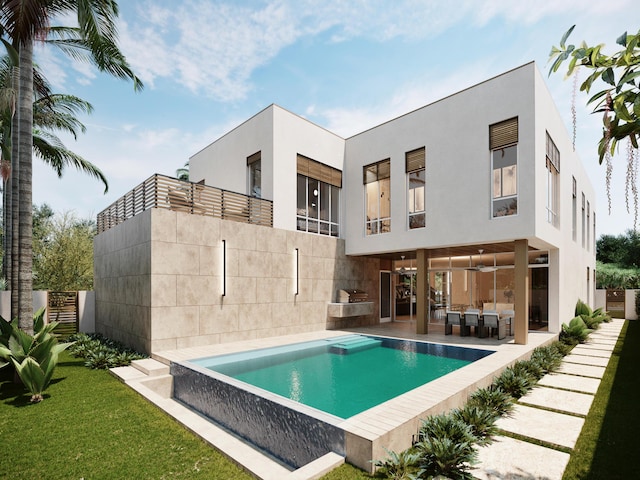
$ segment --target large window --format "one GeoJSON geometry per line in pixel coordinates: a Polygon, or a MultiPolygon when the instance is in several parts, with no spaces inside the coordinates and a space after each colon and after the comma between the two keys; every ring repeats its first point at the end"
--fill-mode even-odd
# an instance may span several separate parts
{"type": "Polygon", "coordinates": [[[492,214],[494,218],[517,214],[518,203],[517,186],[517,153],[518,131],[518,117],[489,126],[490,128],[490,144],[492,168],[492,214]]]}
{"type": "Polygon", "coordinates": [[[257,152],[247,158],[248,173],[249,183],[249,194],[254,197],[261,198],[261,152],[257,152]]]}
{"type": "Polygon", "coordinates": [[[572,177],[572,237],[573,241],[577,241],[577,183],[575,177],[572,177]]]}
{"type": "Polygon", "coordinates": [[[586,232],[586,249],[589,250],[590,248],[590,203],[591,202],[587,201],[586,218],[586,227],[587,231],[586,232]]]}
{"type": "Polygon", "coordinates": [[[410,229],[425,227],[425,162],[426,158],[425,147],[405,153],[406,161],[406,171],[408,179],[408,224],[410,229]]]}
{"type": "Polygon", "coordinates": [[[586,194],[582,193],[582,218],[581,216],[582,224],[582,245],[583,249],[585,247],[586,237],[586,225],[585,210],[585,206],[586,202],[585,195],[586,194]]]}
{"type": "Polygon", "coordinates": [[[390,188],[390,158],[382,161],[363,167],[363,176],[365,191],[365,207],[366,215],[365,226],[366,234],[368,235],[391,232],[391,211],[390,188]]]}
{"type": "Polygon", "coordinates": [[[546,135],[546,158],[547,180],[547,197],[546,201],[547,221],[558,228],[559,225],[559,198],[558,194],[559,186],[560,156],[559,151],[548,133],[546,135]]]}
{"type": "Polygon", "coordinates": [[[297,230],[337,237],[339,236],[340,196],[342,173],[338,170],[298,154],[297,163],[297,230]]]}

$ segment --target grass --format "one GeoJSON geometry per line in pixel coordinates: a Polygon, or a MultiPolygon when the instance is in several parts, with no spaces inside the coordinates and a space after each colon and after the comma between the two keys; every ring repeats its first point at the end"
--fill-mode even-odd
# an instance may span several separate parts
{"type": "Polygon", "coordinates": [[[3,453],[0,457],[0,478],[23,479],[43,478],[52,479],[100,479],[123,478],[148,479],[251,479],[250,475],[133,391],[102,370],[91,370],[83,366],[84,360],[71,357],[67,352],[63,352],[52,383],[45,393],[45,400],[38,404],[29,404],[29,396],[22,386],[14,384],[12,372],[7,369],[0,370],[0,435],[3,453]]]}
{"type": "Polygon", "coordinates": [[[638,370],[640,363],[640,321],[626,321],[595,397],[581,433],[564,474],[563,480],[629,479],[638,477],[638,467],[635,462],[640,456],[640,443],[637,436],[640,431],[640,416],[638,412],[640,393],[640,375],[638,370]]]}

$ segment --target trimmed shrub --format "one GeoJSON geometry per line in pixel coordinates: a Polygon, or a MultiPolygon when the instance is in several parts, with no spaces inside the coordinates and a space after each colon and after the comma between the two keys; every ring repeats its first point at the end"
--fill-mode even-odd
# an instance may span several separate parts
{"type": "Polygon", "coordinates": [[[489,406],[467,403],[464,407],[453,411],[453,416],[470,426],[473,434],[476,437],[478,445],[483,446],[491,443],[498,430],[495,424],[500,415],[489,406]]]}
{"type": "Polygon", "coordinates": [[[494,380],[493,384],[498,388],[517,399],[523,396],[532,388],[534,381],[530,375],[525,371],[521,369],[516,370],[512,367],[508,367],[497,377],[494,380]]]}
{"type": "Polygon", "coordinates": [[[441,475],[454,480],[470,480],[474,478],[468,470],[477,462],[477,454],[474,444],[476,440],[471,427],[459,419],[451,415],[441,415],[428,417],[423,423],[420,433],[423,440],[416,445],[416,449],[420,456],[420,465],[419,478],[426,478],[441,475]]]}
{"type": "Polygon", "coordinates": [[[472,393],[466,405],[476,405],[488,408],[495,412],[497,416],[509,415],[514,408],[512,397],[504,391],[495,387],[491,387],[487,388],[481,388],[472,393]]]}

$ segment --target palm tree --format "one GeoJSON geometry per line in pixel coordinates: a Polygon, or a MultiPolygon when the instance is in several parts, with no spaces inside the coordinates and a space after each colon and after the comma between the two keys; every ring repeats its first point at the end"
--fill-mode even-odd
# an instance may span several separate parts
{"type": "Polygon", "coordinates": [[[33,333],[32,274],[32,169],[33,139],[32,135],[33,115],[33,42],[53,36],[49,41],[74,58],[91,62],[99,69],[121,78],[133,80],[135,90],[141,89],[142,85],[131,69],[116,44],[117,32],[115,21],[118,15],[118,6],[116,0],[0,0],[0,25],[18,49],[19,59],[18,107],[16,120],[12,132],[17,134],[18,156],[13,158],[18,160],[14,165],[14,175],[17,165],[19,186],[18,205],[19,248],[16,253],[18,258],[18,318],[20,328],[29,333],[33,333]],[[51,18],[69,14],[77,14],[78,28],[53,28],[48,25],[51,18]]]}

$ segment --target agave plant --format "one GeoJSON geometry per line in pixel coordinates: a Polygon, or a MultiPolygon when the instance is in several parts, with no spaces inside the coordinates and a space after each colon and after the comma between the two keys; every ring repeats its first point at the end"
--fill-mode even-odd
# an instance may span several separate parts
{"type": "Polygon", "coordinates": [[[538,365],[538,366],[544,374],[557,370],[561,364],[563,356],[554,346],[545,346],[534,349],[530,361],[538,365]]]}
{"type": "Polygon", "coordinates": [[[42,392],[48,387],[60,353],[71,345],[71,343],[58,343],[57,339],[52,333],[57,326],[59,322],[44,323],[44,307],[34,314],[34,335],[29,335],[18,328],[17,320],[10,323],[0,319],[3,342],[0,346],[0,369],[12,363],[19,378],[31,394],[31,402],[36,403],[43,400],[42,392]],[[4,344],[4,341],[10,328],[10,333],[4,344]]]}

